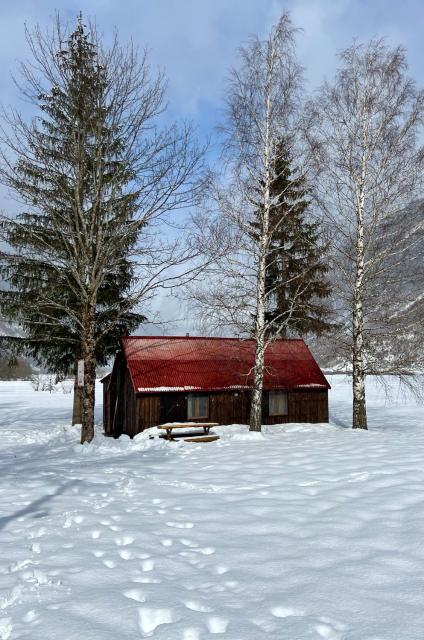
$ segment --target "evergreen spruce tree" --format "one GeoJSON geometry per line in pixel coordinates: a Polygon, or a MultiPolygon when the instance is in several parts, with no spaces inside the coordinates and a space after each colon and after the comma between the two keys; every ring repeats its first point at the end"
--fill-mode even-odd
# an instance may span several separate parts
{"type": "Polygon", "coordinates": [[[201,154],[191,146],[190,131],[172,127],[159,133],[153,119],[163,111],[164,84],[161,76],[151,77],[146,56],[139,60],[131,46],[124,49],[115,41],[109,50],[103,50],[93,25],[86,29],[80,16],[74,31],[66,37],[58,17],[52,33],[46,36],[37,29],[28,38],[35,61],[22,66],[24,82],[23,92],[42,113],[27,124],[19,113],[13,112],[6,119],[2,139],[0,178],[22,201],[25,210],[18,216],[1,216],[0,235],[9,247],[1,255],[1,268],[7,284],[1,293],[1,306],[4,314],[25,328],[30,352],[58,372],[64,372],[78,359],[84,359],[84,381],[81,442],[91,441],[94,432],[95,366],[110,354],[116,336],[137,326],[145,317],[135,311],[139,302],[151,294],[154,279],[148,269],[157,257],[152,248],[153,236],[146,237],[142,246],[140,236],[146,227],[172,209],[188,203],[195,188],[193,177],[201,154]],[[135,267],[136,253],[143,256],[143,267],[135,267]],[[146,269],[146,280],[140,284],[139,270],[146,269]]]}
{"type": "Polygon", "coordinates": [[[326,245],[320,239],[320,224],[308,218],[310,204],[304,178],[296,175],[291,166],[291,161],[286,143],[282,140],[276,149],[270,192],[272,203],[270,210],[270,238],[266,262],[266,282],[267,308],[265,312],[265,319],[268,335],[282,337],[312,333],[317,335],[330,330],[333,325],[329,322],[330,309],[326,301],[331,292],[331,286],[327,278],[328,266],[325,261],[326,245]]]}
{"type": "MultiPolygon", "coordinates": [[[[89,38],[80,15],[76,28],[57,55],[57,62],[64,80],[63,86],[53,86],[49,92],[39,94],[38,99],[43,115],[35,122],[31,143],[34,157],[18,159],[13,186],[23,195],[26,202],[34,205],[33,210],[20,214],[17,223],[6,228],[8,245],[20,254],[19,260],[12,254],[4,259],[2,272],[10,288],[1,294],[1,312],[21,325],[25,332],[22,344],[26,352],[59,376],[75,373],[76,361],[84,356],[83,316],[88,313],[87,300],[90,286],[84,271],[91,271],[96,258],[96,246],[83,248],[87,226],[91,226],[89,234],[96,241],[95,227],[109,217],[111,232],[116,221],[130,222],[134,212],[135,194],[123,192],[131,177],[123,160],[119,131],[109,124],[104,92],[107,87],[106,69],[100,65],[96,43],[89,38]],[[104,189],[103,202],[96,202],[96,190],[104,189]],[[108,194],[108,180],[114,185],[108,194]],[[75,259],[69,264],[70,250],[75,259]],[[104,155],[99,168],[99,154],[104,155]],[[84,258],[89,260],[92,264],[84,264],[84,258]]],[[[95,355],[89,366],[104,364],[117,347],[117,336],[130,331],[146,318],[131,311],[132,302],[129,295],[133,274],[133,267],[126,255],[135,241],[135,234],[130,234],[123,243],[118,243],[120,257],[115,254],[112,267],[103,273],[90,307],[94,332],[95,355]]],[[[81,395],[76,387],[73,421],[81,422],[81,395]]]]}

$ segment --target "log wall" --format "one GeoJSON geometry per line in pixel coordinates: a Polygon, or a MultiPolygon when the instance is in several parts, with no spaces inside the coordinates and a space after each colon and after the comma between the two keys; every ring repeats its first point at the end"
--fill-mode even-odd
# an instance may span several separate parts
{"type": "MultiPolygon", "coordinates": [[[[117,437],[124,433],[132,437],[147,428],[166,422],[187,422],[187,393],[135,394],[129,372],[124,362],[119,362],[108,379],[104,382],[104,427],[106,435],[117,437]]],[[[288,390],[288,414],[284,416],[269,416],[268,392],[264,392],[262,408],[262,424],[279,424],[291,422],[306,422],[311,423],[328,422],[328,391],[320,389],[316,390],[288,390]]],[[[219,392],[209,394],[209,416],[207,420],[221,424],[249,424],[250,393],[245,391],[238,392],[219,392]]],[[[205,421],[199,418],[199,422],[205,421]]]]}
{"type": "MultiPolygon", "coordinates": [[[[187,395],[182,393],[178,394],[165,393],[160,395],[138,395],[136,401],[136,426],[128,427],[127,435],[133,435],[149,427],[166,422],[187,422],[187,395]]],[[[279,424],[291,422],[307,422],[311,423],[328,422],[328,390],[297,390],[288,392],[288,416],[269,416],[268,405],[268,394],[264,392],[262,424],[279,424]]],[[[231,393],[215,393],[209,395],[209,421],[221,424],[249,424],[250,393],[242,392],[237,394],[231,393]]],[[[202,422],[205,420],[200,418],[197,422],[202,422]]],[[[196,423],[196,419],[189,420],[196,423]]]]}

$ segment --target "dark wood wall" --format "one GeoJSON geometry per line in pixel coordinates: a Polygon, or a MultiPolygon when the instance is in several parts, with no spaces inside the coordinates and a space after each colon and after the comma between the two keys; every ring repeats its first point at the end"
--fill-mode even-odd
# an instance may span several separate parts
{"type": "MultiPolygon", "coordinates": [[[[315,390],[311,391],[299,390],[288,391],[288,416],[269,416],[268,405],[268,393],[264,392],[263,405],[263,424],[279,424],[291,422],[308,422],[313,423],[328,422],[328,390],[315,390]]],[[[187,422],[187,397],[184,393],[176,394],[165,393],[160,395],[137,395],[137,430],[127,431],[128,435],[134,435],[146,428],[166,422],[187,422]]],[[[221,424],[249,424],[250,393],[242,392],[236,395],[232,393],[214,393],[209,395],[209,421],[221,424]]],[[[205,420],[189,419],[193,422],[201,422],[205,420]]]]}
{"type": "MultiPolygon", "coordinates": [[[[131,379],[126,365],[122,361],[121,366],[116,367],[109,379],[105,380],[104,389],[104,426],[106,435],[117,437],[124,433],[132,437],[147,428],[166,422],[187,422],[187,393],[167,393],[147,395],[134,393],[131,379]]],[[[307,422],[311,423],[328,422],[328,390],[288,390],[288,414],[284,416],[269,416],[268,392],[264,392],[262,408],[262,424],[279,424],[293,422],[307,422]]],[[[250,392],[219,392],[209,394],[209,421],[221,424],[249,424],[250,392]]]]}
{"type": "Polygon", "coordinates": [[[118,355],[111,376],[104,381],[103,400],[104,401],[103,414],[105,435],[117,437],[124,433],[132,436],[142,431],[144,427],[140,429],[137,413],[137,399],[133,389],[132,383],[128,369],[125,363],[118,360],[118,355]]]}

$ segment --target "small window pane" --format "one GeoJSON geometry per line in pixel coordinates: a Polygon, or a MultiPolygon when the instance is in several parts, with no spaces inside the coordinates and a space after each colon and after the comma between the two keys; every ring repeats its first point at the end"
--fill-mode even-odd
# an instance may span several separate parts
{"type": "Polygon", "coordinates": [[[208,400],[209,400],[208,396],[204,396],[189,394],[188,397],[188,418],[207,418],[209,405],[208,400]]]}
{"type": "Polygon", "coordinates": [[[204,396],[202,396],[198,398],[199,402],[199,415],[202,416],[206,416],[207,414],[207,398],[204,396]]]}
{"type": "Polygon", "coordinates": [[[194,405],[195,398],[193,395],[189,395],[188,398],[188,417],[194,417],[195,406],[194,405]]]}
{"type": "Polygon", "coordinates": [[[287,415],[288,411],[287,404],[287,393],[284,391],[270,391],[269,394],[269,416],[280,416],[287,415]]]}

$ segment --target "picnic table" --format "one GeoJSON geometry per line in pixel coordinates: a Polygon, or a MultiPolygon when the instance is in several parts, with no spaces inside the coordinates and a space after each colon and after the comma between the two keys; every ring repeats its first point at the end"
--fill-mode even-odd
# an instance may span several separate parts
{"type": "Polygon", "coordinates": [[[203,428],[205,436],[194,435],[188,438],[185,438],[185,440],[190,441],[210,441],[215,440],[220,437],[218,436],[209,435],[209,431],[212,427],[219,426],[219,423],[205,422],[187,422],[183,423],[167,423],[157,426],[158,429],[166,430],[166,439],[170,440],[174,439],[173,436],[173,430],[192,428],[203,428]]]}

